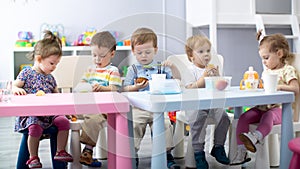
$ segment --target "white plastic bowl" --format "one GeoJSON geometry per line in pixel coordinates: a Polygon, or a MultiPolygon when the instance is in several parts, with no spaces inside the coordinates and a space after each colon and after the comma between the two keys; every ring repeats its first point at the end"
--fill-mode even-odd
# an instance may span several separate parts
{"type": "Polygon", "coordinates": [[[152,94],[176,94],[181,92],[181,90],[180,85],[178,80],[174,79],[166,79],[156,82],[158,81],[149,80],[150,92],[152,94]]]}
{"type": "Polygon", "coordinates": [[[232,77],[230,76],[215,76],[211,77],[207,77],[203,78],[205,79],[205,88],[208,90],[216,90],[218,91],[227,90],[229,89],[231,85],[231,81],[232,77]]]}

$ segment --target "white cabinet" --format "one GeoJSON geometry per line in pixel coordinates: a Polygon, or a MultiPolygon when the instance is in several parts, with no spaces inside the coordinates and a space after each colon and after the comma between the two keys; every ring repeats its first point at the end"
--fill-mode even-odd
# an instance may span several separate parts
{"type": "Polygon", "coordinates": [[[186,3],[187,38],[192,35],[192,28],[207,25],[209,25],[209,37],[213,47],[217,50],[217,24],[235,25],[248,24],[255,24],[255,20],[254,16],[255,12],[255,0],[208,0],[210,1],[204,0],[187,0],[186,3]]]}
{"type": "MultiPolygon", "coordinates": [[[[284,7],[282,4],[283,2],[279,0],[269,0],[262,3],[258,0],[191,0],[186,0],[186,5],[187,37],[192,36],[192,27],[209,26],[209,37],[211,41],[213,46],[217,49],[217,25],[225,25],[230,26],[233,28],[241,25],[245,26],[250,25],[256,25],[256,27],[260,29],[264,29],[264,25],[278,25],[285,26],[287,25],[291,27],[293,33],[291,37],[292,37],[296,45],[294,46],[299,46],[300,44],[298,37],[299,35],[299,24],[298,20],[300,19],[300,0],[289,0],[286,3],[291,5],[291,7],[287,9],[291,13],[281,12],[286,10],[286,4],[284,7]],[[260,8],[256,7],[260,4],[260,8]]],[[[295,50],[299,52],[299,49],[295,50]]]]}
{"type": "MultiPolygon", "coordinates": [[[[15,47],[13,53],[13,70],[14,78],[16,77],[20,70],[20,66],[23,64],[33,64],[33,61],[30,61],[26,56],[27,53],[33,51],[33,47],[15,47]]],[[[131,48],[130,46],[117,46],[117,49],[116,56],[113,58],[112,63],[120,68],[123,66],[127,66],[130,64],[127,59],[130,54],[131,48]]],[[[91,55],[91,51],[89,46],[68,46],[62,48],[63,52],[63,56],[76,55],[91,55]]]]}
{"type": "Polygon", "coordinates": [[[285,9],[286,5],[285,6],[281,5],[283,2],[279,0],[273,0],[263,1],[264,3],[258,0],[208,0],[210,1],[204,0],[186,0],[186,17],[187,23],[194,27],[211,24],[214,19],[216,24],[237,25],[242,25],[244,24],[249,25],[256,24],[255,19],[255,15],[259,13],[260,14],[287,14],[286,12],[284,13],[281,11],[289,10],[292,12],[289,14],[300,16],[300,0],[289,0],[285,3],[292,5],[289,9],[285,9]],[[261,5],[259,9],[257,5],[261,5]]]}
{"type": "Polygon", "coordinates": [[[255,24],[254,16],[255,12],[255,0],[209,0],[211,1],[203,0],[186,0],[186,15],[187,23],[192,25],[194,27],[211,24],[211,20],[215,20],[217,24],[255,24]]]}

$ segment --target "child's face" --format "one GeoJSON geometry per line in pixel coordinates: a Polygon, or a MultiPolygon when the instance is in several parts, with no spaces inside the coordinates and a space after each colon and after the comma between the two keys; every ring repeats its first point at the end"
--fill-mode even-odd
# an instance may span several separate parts
{"type": "Polygon", "coordinates": [[[39,56],[38,56],[39,68],[44,74],[49,74],[55,70],[57,65],[59,62],[61,58],[61,57],[56,55],[52,55],[48,57],[43,59],[39,56]]]}
{"type": "Polygon", "coordinates": [[[196,65],[196,66],[201,68],[205,68],[210,61],[211,59],[211,48],[209,44],[207,43],[205,43],[205,44],[193,50],[192,56],[191,59],[194,65],[196,65]]]}
{"type": "Polygon", "coordinates": [[[93,59],[94,62],[98,68],[103,68],[107,66],[111,63],[111,60],[114,56],[114,51],[110,51],[110,49],[105,47],[101,47],[99,48],[98,46],[94,45],[92,45],[91,48],[93,59]]]}
{"type": "Polygon", "coordinates": [[[282,60],[281,62],[282,54],[282,50],[278,50],[277,52],[270,52],[269,47],[266,45],[262,45],[259,50],[259,54],[262,60],[262,63],[269,69],[273,70],[281,68],[283,65],[282,60]]]}
{"type": "Polygon", "coordinates": [[[150,64],[153,60],[153,59],[157,52],[157,48],[154,48],[153,46],[153,42],[151,41],[152,42],[148,42],[141,45],[136,45],[134,46],[134,50],[132,51],[135,56],[137,60],[140,64],[145,65],[150,64]]]}

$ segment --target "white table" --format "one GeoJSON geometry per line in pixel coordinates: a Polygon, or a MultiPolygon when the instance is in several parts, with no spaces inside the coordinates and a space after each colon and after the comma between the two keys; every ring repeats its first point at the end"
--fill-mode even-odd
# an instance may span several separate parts
{"type": "Polygon", "coordinates": [[[208,91],[204,89],[185,89],[181,94],[159,95],[154,95],[147,92],[127,92],[123,93],[128,99],[131,105],[154,113],[153,138],[153,147],[151,165],[151,169],[163,168],[167,168],[166,160],[165,147],[164,122],[164,117],[163,112],[178,110],[193,110],[204,109],[219,108],[234,107],[235,111],[234,118],[237,120],[242,112],[242,106],[249,106],[265,104],[282,103],[282,123],[281,134],[280,165],[280,169],[287,169],[293,153],[288,149],[288,141],[293,138],[292,111],[292,103],[294,100],[294,93],[280,91],[270,94],[266,94],[263,90],[249,91],[241,91],[236,87],[232,87],[231,90],[219,92],[208,91]]]}

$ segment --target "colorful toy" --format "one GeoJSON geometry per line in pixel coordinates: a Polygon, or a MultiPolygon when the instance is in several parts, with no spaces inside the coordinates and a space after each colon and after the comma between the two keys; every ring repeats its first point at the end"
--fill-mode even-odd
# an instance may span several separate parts
{"type": "Polygon", "coordinates": [[[124,45],[126,46],[130,46],[131,44],[131,40],[130,39],[126,39],[125,41],[124,39],[124,45]]]}
{"type": "Polygon", "coordinates": [[[44,35],[44,31],[47,30],[51,31],[52,33],[61,38],[62,38],[62,37],[64,34],[64,26],[61,24],[53,25],[45,23],[43,23],[40,28],[40,39],[43,39],[44,35]]]}
{"type": "Polygon", "coordinates": [[[109,31],[114,37],[118,43],[119,40],[119,32],[115,31],[109,31]]]}
{"type": "Polygon", "coordinates": [[[32,67],[32,64],[21,64],[19,70],[20,71],[26,68],[32,67]]]}
{"type": "Polygon", "coordinates": [[[124,45],[123,41],[119,41],[118,43],[117,41],[117,46],[123,46],[124,45]]]}
{"type": "MultiPolygon", "coordinates": [[[[226,112],[230,113],[234,113],[234,111],[233,107],[228,107],[226,110],[226,112]]],[[[248,110],[252,107],[247,106],[243,106],[243,112],[249,111],[248,110]]]]}
{"type": "MultiPolygon", "coordinates": [[[[77,40],[75,41],[74,41],[73,45],[76,46],[86,46],[90,45],[90,43],[93,35],[94,36],[96,33],[98,31],[94,28],[87,28],[87,30],[78,36],[77,40]]],[[[116,40],[117,42],[119,38],[119,33],[116,31],[109,31],[114,37],[116,40]]],[[[117,43],[118,46],[122,46],[124,44],[117,43]]]]}
{"type": "Polygon", "coordinates": [[[32,32],[21,31],[17,33],[19,34],[18,35],[19,39],[25,40],[29,40],[33,39],[33,35],[32,32]]]}
{"type": "Polygon", "coordinates": [[[172,123],[176,123],[176,111],[171,111],[173,112],[168,112],[168,114],[169,118],[172,123]]]}
{"type": "Polygon", "coordinates": [[[96,29],[92,28],[88,28],[87,31],[86,31],[79,35],[78,39],[74,43],[75,46],[88,46],[90,44],[92,36],[95,34],[96,34],[96,29]]]}
{"type": "Polygon", "coordinates": [[[62,46],[67,46],[66,37],[64,36],[62,36],[61,39],[62,46]]]}
{"type": "Polygon", "coordinates": [[[44,31],[47,30],[51,31],[53,34],[61,38],[62,44],[62,46],[70,46],[66,39],[66,36],[64,34],[64,26],[62,24],[52,25],[45,23],[43,23],[40,28],[40,38],[42,39],[44,35],[44,31]]]}
{"type": "Polygon", "coordinates": [[[32,32],[26,31],[21,31],[19,32],[18,33],[18,40],[16,42],[15,46],[18,47],[30,47],[34,46],[35,42],[33,40],[33,36],[32,32]]]}

